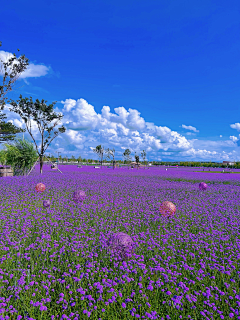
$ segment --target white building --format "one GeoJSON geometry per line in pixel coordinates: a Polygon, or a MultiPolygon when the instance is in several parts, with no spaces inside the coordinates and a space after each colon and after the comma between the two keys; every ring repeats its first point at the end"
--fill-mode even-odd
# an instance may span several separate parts
{"type": "Polygon", "coordinates": [[[227,165],[225,166],[230,165],[234,165],[235,163],[236,162],[228,161],[223,161],[223,165],[227,165]]]}

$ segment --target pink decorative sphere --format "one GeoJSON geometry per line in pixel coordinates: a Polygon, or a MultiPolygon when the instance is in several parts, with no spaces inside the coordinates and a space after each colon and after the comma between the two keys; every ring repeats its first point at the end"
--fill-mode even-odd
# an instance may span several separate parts
{"type": "Polygon", "coordinates": [[[160,208],[159,209],[161,214],[165,217],[169,217],[174,215],[176,211],[176,207],[172,202],[168,201],[164,201],[160,206],[160,208]]]}
{"type": "Polygon", "coordinates": [[[38,183],[36,186],[36,190],[37,192],[41,192],[45,191],[45,187],[46,188],[44,184],[42,183],[38,183]]]}
{"type": "Polygon", "coordinates": [[[43,200],[43,206],[47,208],[48,207],[50,207],[50,200],[43,200]]]}
{"type": "Polygon", "coordinates": [[[199,189],[202,190],[206,190],[207,188],[207,184],[203,182],[202,181],[199,185],[199,189]]]}
{"type": "Polygon", "coordinates": [[[127,259],[127,255],[131,255],[133,252],[133,242],[130,236],[129,235],[122,232],[118,232],[110,236],[110,237],[107,243],[111,251],[119,256],[123,259],[127,259]]]}
{"type": "Polygon", "coordinates": [[[74,192],[73,195],[73,200],[76,202],[83,202],[85,200],[86,196],[85,192],[82,190],[78,190],[74,192]]]}

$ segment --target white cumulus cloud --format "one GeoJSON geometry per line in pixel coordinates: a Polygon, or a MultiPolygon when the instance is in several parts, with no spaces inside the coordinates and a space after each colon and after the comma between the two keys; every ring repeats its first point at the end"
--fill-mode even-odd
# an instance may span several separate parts
{"type": "Polygon", "coordinates": [[[64,106],[62,112],[64,115],[63,123],[67,123],[67,127],[68,129],[77,130],[88,130],[95,129],[99,122],[99,118],[92,105],[88,104],[86,100],[82,99],[78,99],[77,101],[72,99],[66,99],[65,101],[61,101],[61,102],[64,106]]]}
{"type": "MultiPolygon", "coordinates": [[[[28,78],[45,76],[48,72],[49,71],[49,67],[45,66],[45,65],[29,63],[25,71],[20,74],[19,79],[24,79],[28,78]]],[[[12,53],[4,51],[0,51],[0,75],[4,75],[3,74],[5,70],[4,70],[2,62],[5,62],[14,57],[14,56],[12,53]]],[[[14,60],[16,61],[12,64],[14,65],[19,64],[18,61],[14,60]]],[[[8,67],[7,71],[9,72],[11,71],[10,67],[8,67]]]]}
{"type": "MultiPolygon", "coordinates": [[[[47,152],[54,153],[57,149],[61,148],[62,155],[69,155],[96,158],[92,150],[99,144],[103,145],[106,148],[115,148],[117,158],[122,158],[122,153],[124,149],[129,148],[132,152],[132,156],[136,152],[140,155],[141,150],[146,150],[151,159],[161,159],[161,155],[171,157],[176,160],[187,159],[195,160],[202,159],[217,161],[220,159],[227,159],[232,156],[229,148],[238,148],[238,137],[231,136],[229,140],[223,141],[213,141],[193,139],[187,139],[186,137],[164,125],[159,126],[151,122],[146,122],[138,110],[131,108],[127,109],[123,106],[114,108],[112,112],[109,106],[104,105],[99,113],[95,110],[94,106],[89,103],[84,99],[75,100],[70,98],[58,102],[63,106],[54,108],[56,112],[60,112],[64,115],[59,125],[63,124],[66,128],[66,132],[58,136],[51,144],[47,152]],[[228,148],[228,152],[224,153],[220,148],[228,148]]],[[[17,114],[10,112],[6,107],[6,114],[9,120],[19,127],[25,128],[23,121],[17,114]]],[[[37,140],[37,144],[40,145],[40,135],[38,132],[37,124],[33,123],[33,133],[37,140]]],[[[188,130],[196,132],[194,127],[186,126],[188,130]]],[[[31,139],[26,132],[25,137],[31,139]]],[[[196,133],[190,132],[193,136],[196,133]]]]}
{"type": "Polygon", "coordinates": [[[128,110],[123,107],[114,108],[114,112],[111,112],[110,106],[103,106],[100,113],[96,113],[94,106],[90,105],[86,100],[82,99],[75,100],[73,99],[67,99],[61,102],[63,105],[62,113],[64,114],[63,123],[67,127],[67,131],[70,130],[81,131],[86,138],[84,145],[93,148],[95,143],[100,143],[110,147],[116,147],[120,150],[124,147],[129,148],[137,152],[139,152],[144,149],[149,151],[168,150],[173,150],[178,151],[185,150],[191,147],[191,144],[185,137],[165,126],[157,126],[152,123],[146,122],[138,110],[130,108],[128,110]]]}
{"type": "Polygon", "coordinates": [[[230,139],[234,142],[238,141],[238,138],[235,136],[230,136],[230,139]]]}
{"type": "Polygon", "coordinates": [[[195,127],[188,125],[190,126],[187,126],[183,124],[182,123],[182,128],[196,132],[199,132],[199,129],[198,131],[195,127]]]}
{"type": "Polygon", "coordinates": [[[236,124],[231,124],[230,127],[237,130],[238,131],[240,131],[240,123],[234,123],[236,124]]]}

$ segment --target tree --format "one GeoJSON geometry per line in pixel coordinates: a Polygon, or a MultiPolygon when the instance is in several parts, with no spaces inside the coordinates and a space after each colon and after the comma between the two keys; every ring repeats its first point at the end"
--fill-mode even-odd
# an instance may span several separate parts
{"type": "Polygon", "coordinates": [[[93,149],[93,152],[97,154],[98,157],[101,164],[101,168],[102,166],[103,158],[105,153],[106,153],[104,149],[105,148],[100,145],[97,146],[97,147],[93,149]]]}
{"type": "MultiPolygon", "coordinates": [[[[23,55],[18,58],[14,55],[5,62],[0,59],[0,63],[1,67],[0,72],[3,76],[3,83],[0,87],[0,110],[3,110],[7,100],[6,94],[11,91],[15,81],[17,80],[23,71],[25,71],[30,61],[23,55]]],[[[16,134],[22,132],[26,130],[18,128],[10,122],[2,121],[7,118],[1,111],[0,116],[0,142],[5,142],[14,140],[16,134]]],[[[2,46],[2,42],[0,42],[0,47],[2,46]]]]}
{"type": "MultiPolygon", "coordinates": [[[[0,85],[0,110],[3,110],[6,103],[7,98],[6,96],[8,92],[12,91],[12,88],[14,84],[21,74],[23,72],[27,69],[27,67],[29,64],[29,59],[27,59],[24,54],[18,58],[17,58],[15,52],[11,58],[10,58],[5,62],[3,62],[0,58],[0,62],[2,62],[1,67],[1,72],[3,75],[3,83],[1,87],[0,85]]],[[[2,42],[0,42],[0,47],[2,46],[2,42]]],[[[19,49],[16,50],[20,51],[19,49]]]]}
{"type": "Polygon", "coordinates": [[[51,134],[54,129],[59,123],[64,115],[55,113],[53,108],[56,102],[49,105],[46,104],[47,101],[42,100],[41,102],[37,99],[34,103],[31,96],[29,100],[29,98],[22,98],[22,95],[20,95],[20,100],[15,101],[11,100],[10,106],[10,110],[20,115],[20,117],[24,120],[27,130],[34,142],[40,161],[40,172],[42,175],[43,160],[43,156],[51,142],[61,133],[65,133],[66,129],[63,125],[57,129],[55,129],[53,138],[51,134]],[[38,129],[41,136],[40,152],[37,145],[36,140],[33,136],[32,131],[32,122],[37,124],[38,129]]]}
{"type": "Polygon", "coordinates": [[[141,156],[143,159],[144,166],[146,163],[146,152],[144,149],[141,153],[141,156]]]}
{"type": "Polygon", "coordinates": [[[107,154],[107,158],[110,159],[112,158],[113,160],[113,170],[115,167],[115,149],[113,148],[114,149],[110,149],[108,148],[106,152],[107,154]]]}
{"type": "Polygon", "coordinates": [[[51,162],[57,161],[56,160],[56,159],[52,154],[50,158],[51,162]]]}
{"type": "MultiPolygon", "coordinates": [[[[132,158],[131,156],[131,152],[130,149],[125,149],[124,153],[123,151],[123,156],[126,162],[126,163],[131,162],[132,158]]],[[[128,167],[129,169],[129,166],[128,167]]]]}
{"type": "Polygon", "coordinates": [[[6,148],[6,150],[4,150],[6,154],[6,162],[7,164],[12,166],[13,168],[14,175],[20,175],[25,174],[29,171],[36,161],[38,157],[37,151],[35,149],[33,144],[27,140],[16,138],[13,144],[3,144],[6,148]]]}
{"type": "Polygon", "coordinates": [[[139,168],[139,157],[136,153],[135,151],[135,160],[137,164],[137,168],[139,168]]]}
{"type": "Polygon", "coordinates": [[[2,149],[1,151],[0,149],[0,161],[1,165],[5,165],[6,163],[6,154],[7,156],[6,150],[2,149]]]}
{"type": "Polygon", "coordinates": [[[12,141],[16,138],[16,134],[21,132],[25,132],[27,130],[19,128],[18,128],[10,122],[6,122],[2,120],[7,118],[6,117],[4,114],[0,114],[0,143],[5,142],[12,141]]]}

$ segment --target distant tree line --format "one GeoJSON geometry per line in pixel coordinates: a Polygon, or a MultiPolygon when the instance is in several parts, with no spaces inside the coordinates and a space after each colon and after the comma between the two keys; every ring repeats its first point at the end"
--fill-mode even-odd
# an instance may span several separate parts
{"type": "MultiPolygon", "coordinates": [[[[108,162],[112,163],[113,169],[118,165],[116,164],[125,164],[130,165],[133,160],[133,158],[131,154],[131,151],[128,147],[122,154],[123,160],[116,160],[115,157],[116,156],[114,147],[113,149],[107,148],[109,149],[105,149],[104,146],[99,145],[95,147],[97,148],[93,148],[93,152],[97,155],[99,159],[99,163],[102,165],[104,162],[108,162]]],[[[140,161],[140,157],[135,151],[134,158],[137,166],[138,168],[141,162],[145,166],[147,163],[147,158],[146,160],[147,155],[145,150],[141,151],[141,156],[143,161],[140,161]]]]}
{"type": "Polygon", "coordinates": [[[59,161],[61,163],[74,163],[78,162],[79,163],[94,164],[98,164],[102,165],[108,163],[112,164],[114,170],[117,164],[124,164],[129,165],[134,161],[134,159],[137,164],[147,165],[147,161],[146,157],[147,155],[145,150],[144,149],[141,153],[142,161],[140,161],[140,159],[139,155],[135,152],[134,157],[131,153],[131,150],[126,148],[122,155],[123,159],[116,159],[115,156],[115,148],[111,149],[109,148],[105,149],[103,145],[99,145],[95,147],[97,148],[93,148],[93,152],[97,155],[98,159],[99,160],[89,158],[85,158],[80,156],[76,157],[72,155],[71,157],[63,156],[60,155],[59,158],[55,156],[49,154],[47,157],[43,157],[43,161],[46,162],[50,160],[52,161],[50,162],[55,162],[59,161]]]}
{"type": "Polygon", "coordinates": [[[194,167],[219,168],[227,168],[225,167],[232,168],[239,168],[240,170],[240,162],[236,162],[232,165],[215,162],[208,162],[190,161],[184,161],[176,162],[164,161],[166,162],[160,161],[153,161],[152,164],[154,165],[177,166],[175,165],[186,167],[194,167]]]}

